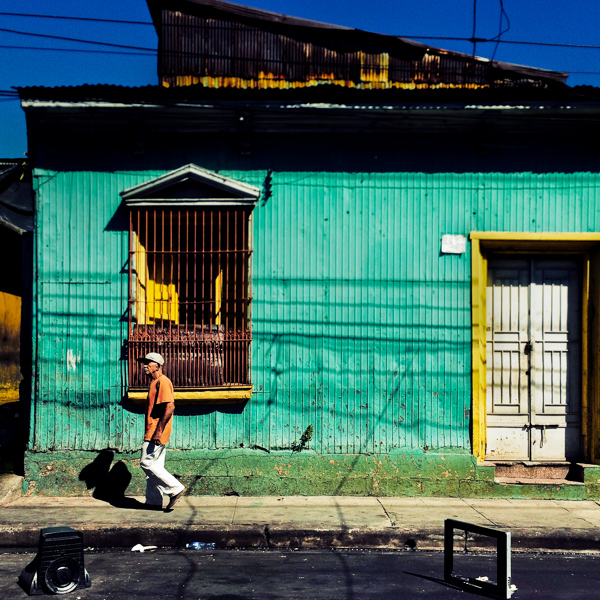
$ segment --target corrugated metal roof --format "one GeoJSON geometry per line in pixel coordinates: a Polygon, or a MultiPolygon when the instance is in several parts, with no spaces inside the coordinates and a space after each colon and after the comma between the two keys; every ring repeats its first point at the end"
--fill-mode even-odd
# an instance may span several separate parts
{"type": "Polygon", "coordinates": [[[159,37],[158,70],[162,85],[179,87],[201,83],[207,87],[270,88],[286,89],[332,83],[343,87],[365,89],[498,88],[515,86],[544,87],[564,84],[569,74],[494,61],[433,47],[403,38],[301,19],[215,0],[147,0],[159,37]]]}

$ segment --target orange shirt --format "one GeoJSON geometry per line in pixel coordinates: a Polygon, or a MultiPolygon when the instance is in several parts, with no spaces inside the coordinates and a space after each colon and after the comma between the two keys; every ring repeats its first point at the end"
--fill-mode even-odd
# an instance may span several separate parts
{"type": "MultiPolygon", "coordinates": [[[[160,419],[161,412],[155,410],[156,405],[168,402],[174,402],[174,392],[172,383],[168,377],[162,375],[157,379],[152,381],[150,385],[149,391],[146,403],[145,424],[145,433],[144,440],[149,442],[152,438],[160,419]]],[[[165,446],[168,443],[172,429],[172,417],[165,426],[160,439],[160,443],[165,446]]]]}

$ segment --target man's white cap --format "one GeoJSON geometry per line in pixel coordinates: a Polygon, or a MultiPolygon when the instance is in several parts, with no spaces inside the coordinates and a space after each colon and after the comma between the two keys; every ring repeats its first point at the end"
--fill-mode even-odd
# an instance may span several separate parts
{"type": "Polygon", "coordinates": [[[150,352],[146,356],[142,358],[138,358],[137,361],[142,363],[147,364],[151,362],[154,362],[162,366],[164,365],[164,359],[159,353],[150,352]]]}

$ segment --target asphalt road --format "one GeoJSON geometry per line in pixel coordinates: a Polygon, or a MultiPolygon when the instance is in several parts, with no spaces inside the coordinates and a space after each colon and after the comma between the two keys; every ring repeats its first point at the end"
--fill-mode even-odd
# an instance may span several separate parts
{"type": "MultiPolygon", "coordinates": [[[[448,585],[443,580],[443,553],[434,552],[344,551],[238,551],[232,550],[200,551],[161,549],[141,554],[123,550],[107,551],[85,551],[85,565],[93,582],[91,588],[76,590],[62,597],[74,599],[143,600],[161,599],[218,600],[327,599],[346,600],[415,598],[444,599],[479,597],[448,585]]],[[[513,595],[514,599],[591,599],[600,597],[600,555],[512,554],[513,583],[519,588],[513,595]]],[[[17,584],[18,573],[34,558],[35,553],[1,552],[0,557],[0,599],[28,598],[17,584]]],[[[458,574],[475,577],[485,575],[495,580],[495,557],[491,555],[472,555],[456,555],[455,563],[458,574]]]]}

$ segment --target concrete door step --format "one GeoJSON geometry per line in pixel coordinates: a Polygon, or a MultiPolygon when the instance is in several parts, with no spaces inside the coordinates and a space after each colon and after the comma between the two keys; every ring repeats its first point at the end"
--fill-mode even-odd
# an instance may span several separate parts
{"type": "Polygon", "coordinates": [[[495,470],[495,474],[496,478],[506,478],[524,480],[522,481],[531,480],[534,482],[538,480],[548,480],[576,482],[583,482],[583,470],[579,468],[577,464],[565,461],[547,462],[525,461],[486,461],[483,465],[493,466],[495,470]]]}
{"type": "Polygon", "coordinates": [[[586,486],[583,482],[567,480],[568,479],[529,477],[495,477],[495,482],[500,484],[535,485],[583,486],[586,486]]]}

